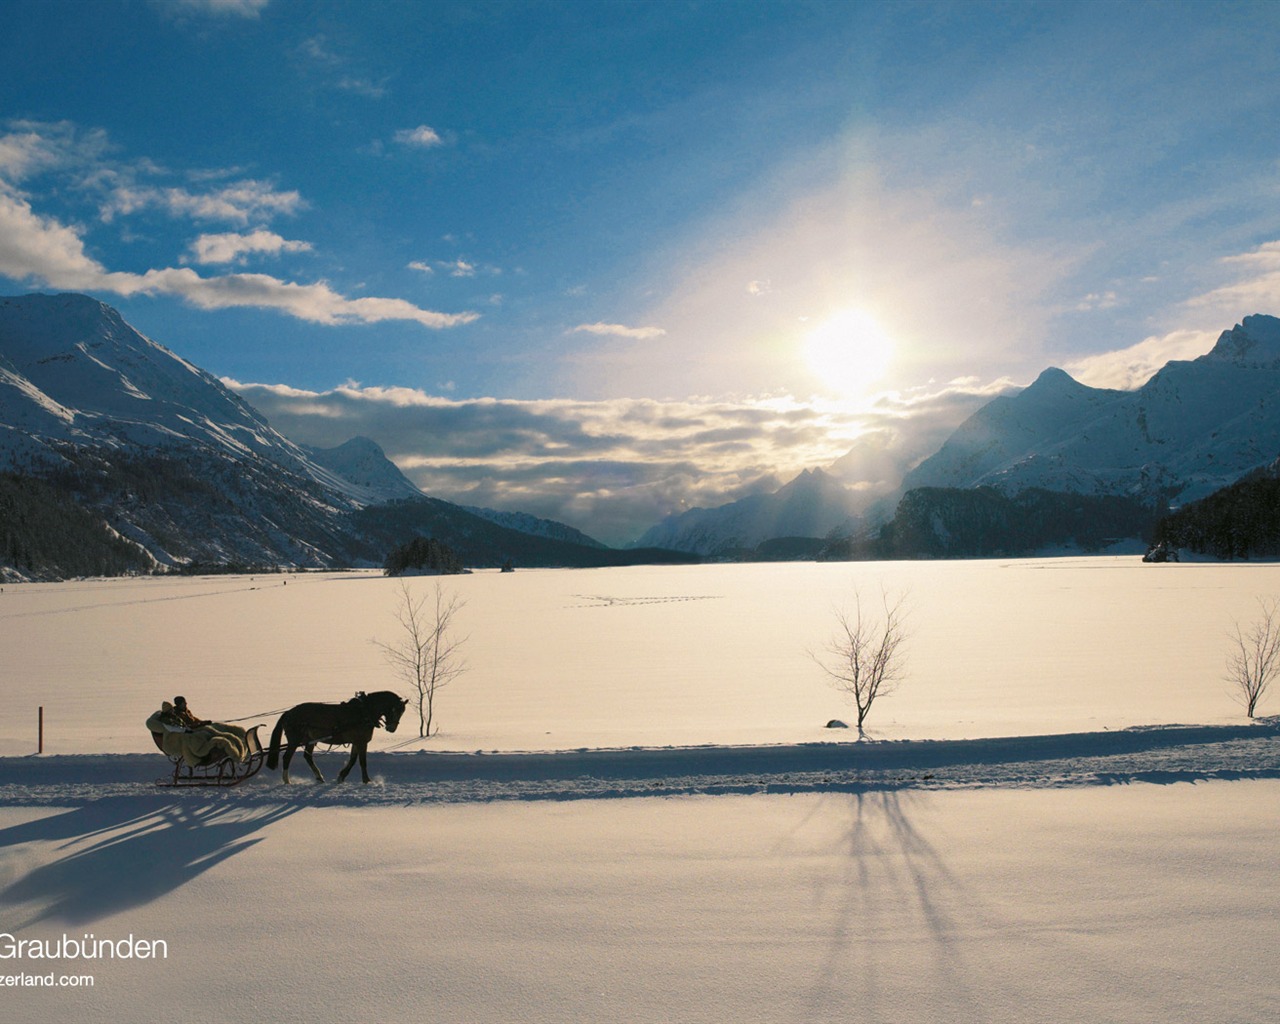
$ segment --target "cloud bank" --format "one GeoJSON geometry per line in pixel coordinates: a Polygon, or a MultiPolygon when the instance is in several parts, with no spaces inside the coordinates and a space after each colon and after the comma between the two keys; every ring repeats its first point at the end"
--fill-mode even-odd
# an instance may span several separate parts
{"type": "Polygon", "coordinates": [[[292,440],[320,447],[334,447],[357,435],[373,438],[412,481],[432,496],[465,504],[528,512],[571,524],[610,544],[626,544],[665,516],[691,508],[716,506],[754,493],[771,492],[805,468],[825,467],[859,489],[868,503],[896,488],[903,470],[929,453],[977,406],[1012,386],[1007,380],[984,385],[971,380],[881,397],[872,411],[856,414],[838,406],[780,397],[733,400],[520,401],[492,399],[450,400],[407,388],[370,387],[352,383],[320,393],[279,385],[227,382],[292,440]]]}

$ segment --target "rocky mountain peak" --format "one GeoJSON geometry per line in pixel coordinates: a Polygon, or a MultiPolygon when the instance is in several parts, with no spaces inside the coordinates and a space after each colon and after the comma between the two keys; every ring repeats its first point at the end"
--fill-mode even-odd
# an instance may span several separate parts
{"type": "Polygon", "coordinates": [[[1049,367],[1042,371],[1035,381],[1028,387],[1027,391],[1034,389],[1039,392],[1056,391],[1073,391],[1085,388],[1085,386],[1078,382],[1065,371],[1055,367],[1049,367]]]}
{"type": "Polygon", "coordinates": [[[1221,334],[1213,349],[1203,358],[1230,361],[1235,363],[1268,365],[1280,361],[1280,318],[1261,314],[1244,317],[1243,322],[1221,334]]]}

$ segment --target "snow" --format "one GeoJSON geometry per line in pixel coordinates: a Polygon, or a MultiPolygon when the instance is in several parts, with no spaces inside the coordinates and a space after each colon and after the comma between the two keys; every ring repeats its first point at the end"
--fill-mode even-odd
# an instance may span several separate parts
{"type": "MultiPolygon", "coordinates": [[[[1255,614],[1257,595],[1280,593],[1280,565],[1143,565],[1134,557],[1012,561],[638,568],[477,574],[439,581],[462,597],[468,671],[438,695],[442,735],[421,741],[409,718],[370,751],[373,785],[283,785],[267,770],[233,790],[172,792],[151,784],[166,768],[141,726],[161,700],[183,692],[199,715],[267,721],[289,704],[399,686],[370,639],[392,640],[398,582],[363,573],[6,585],[0,595],[6,685],[0,697],[0,931],[21,939],[164,939],[167,960],[0,961],[0,975],[93,975],[92,988],[7,987],[4,1016],[21,1021],[167,1020],[196,1008],[221,1020],[412,1021],[1257,1021],[1277,1018],[1280,995],[1269,956],[1280,931],[1273,879],[1280,794],[1280,721],[1247,722],[1221,680],[1228,627],[1255,614]],[[869,741],[822,725],[849,713],[811,658],[855,584],[866,599],[905,591],[911,610],[910,670],[902,688],[874,706],[869,741]],[[45,755],[33,756],[37,705],[45,706],[45,755]]],[[[317,758],[331,777],[341,754],[317,758]]]]}

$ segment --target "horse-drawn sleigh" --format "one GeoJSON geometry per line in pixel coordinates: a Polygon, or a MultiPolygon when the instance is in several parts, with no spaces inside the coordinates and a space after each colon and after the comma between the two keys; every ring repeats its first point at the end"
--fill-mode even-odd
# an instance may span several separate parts
{"type": "Polygon", "coordinates": [[[186,712],[185,702],[177,709],[167,702],[146,721],[156,746],[173,762],[173,775],[155,780],[157,785],[175,787],[210,786],[234,786],[258,773],[264,763],[274,771],[283,749],[282,782],[289,783],[289,766],[297,746],[303,747],[303,756],[318,782],[325,780],[312,756],[316,745],[352,746],[350,757],[337,778],[343,782],[358,760],[364,783],[371,781],[367,768],[367,748],[375,728],[382,727],[395,733],[408,701],[387,690],[370,694],[358,693],[350,700],[337,704],[311,702],[300,704],[282,713],[273,731],[269,750],[264,749],[257,735],[260,724],[247,729],[223,723],[196,720],[186,712]]]}

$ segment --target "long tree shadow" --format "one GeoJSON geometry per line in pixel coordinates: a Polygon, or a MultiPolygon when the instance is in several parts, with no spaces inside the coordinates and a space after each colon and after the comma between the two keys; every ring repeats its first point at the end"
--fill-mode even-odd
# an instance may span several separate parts
{"type": "Polygon", "coordinates": [[[255,833],[300,809],[299,805],[246,806],[175,800],[158,805],[153,797],[102,798],[61,814],[0,830],[0,848],[32,843],[57,843],[57,857],[13,878],[0,878],[0,909],[11,911],[25,910],[31,915],[18,928],[55,920],[78,926],[146,904],[177,889],[218,864],[262,841],[255,833]]]}
{"type": "Polygon", "coordinates": [[[815,1006],[825,1005],[828,996],[851,971],[858,975],[862,1000],[858,1008],[863,1020],[895,1019],[900,1008],[887,1001],[894,986],[888,977],[900,974],[903,962],[892,960],[902,938],[912,933],[922,920],[930,949],[924,958],[941,989],[958,995],[968,985],[956,937],[961,930],[951,911],[962,884],[921,829],[914,823],[911,805],[920,797],[915,791],[873,790],[824,799],[815,813],[830,813],[833,803],[847,824],[838,834],[839,873],[825,882],[821,900],[831,909],[831,931],[825,956],[816,975],[811,996],[815,1006]]]}

